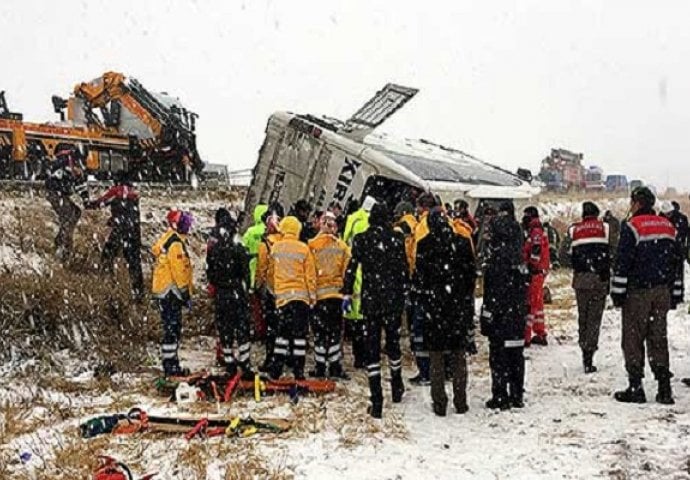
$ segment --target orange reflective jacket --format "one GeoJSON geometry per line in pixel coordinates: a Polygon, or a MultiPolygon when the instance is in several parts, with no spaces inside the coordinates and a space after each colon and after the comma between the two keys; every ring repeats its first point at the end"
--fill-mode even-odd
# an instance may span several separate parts
{"type": "Polygon", "coordinates": [[[344,275],[351,257],[350,250],[347,244],[334,235],[330,234],[321,233],[309,242],[308,246],[314,256],[316,272],[316,295],[317,301],[329,298],[342,298],[341,290],[343,286],[344,275]]]}

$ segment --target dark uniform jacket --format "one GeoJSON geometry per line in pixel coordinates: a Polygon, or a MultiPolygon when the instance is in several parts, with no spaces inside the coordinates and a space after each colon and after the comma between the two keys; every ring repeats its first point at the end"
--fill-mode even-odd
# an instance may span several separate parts
{"type": "Polygon", "coordinates": [[[430,233],[417,243],[415,268],[413,280],[417,301],[424,312],[424,349],[430,351],[465,350],[473,340],[474,320],[474,289],[476,276],[474,255],[471,240],[454,233],[445,216],[438,212],[432,212],[428,220],[430,233]]]}
{"type": "Polygon", "coordinates": [[[505,213],[501,213],[493,219],[488,227],[488,238],[486,246],[486,258],[484,274],[484,300],[481,317],[481,333],[486,336],[493,342],[503,342],[507,347],[524,345],[524,334],[526,318],[526,294],[528,281],[527,268],[522,259],[523,253],[523,235],[521,227],[513,217],[505,213]]]}
{"type": "Polygon", "coordinates": [[[646,211],[639,211],[629,220],[622,224],[611,289],[611,295],[615,303],[620,305],[630,290],[647,289],[663,285],[672,287],[678,262],[682,261],[676,240],[676,229],[668,219],[658,216],[651,209],[646,211]]]}
{"type": "Polygon", "coordinates": [[[206,270],[208,282],[220,290],[227,289],[232,289],[242,298],[246,298],[250,278],[249,267],[249,255],[245,247],[234,241],[234,235],[228,230],[218,225],[212,229],[207,246],[206,270]]]}
{"type": "Polygon", "coordinates": [[[388,226],[371,225],[366,231],[355,236],[353,240],[352,256],[346,272],[343,293],[347,295],[352,295],[358,265],[362,266],[362,290],[361,295],[362,312],[364,316],[401,315],[404,308],[406,291],[408,287],[408,266],[403,235],[388,226]]]}
{"type": "Polygon", "coordinates": [[[132,185],[121,184],[113,186],[103,195],[89,204],[89,206],[101,208],[105,206],[109,206],[111,213],[111,217],[108,222],[109,227],[116,229],[125,237],[140,237],[140,221],[139,194],[132,185]]]}

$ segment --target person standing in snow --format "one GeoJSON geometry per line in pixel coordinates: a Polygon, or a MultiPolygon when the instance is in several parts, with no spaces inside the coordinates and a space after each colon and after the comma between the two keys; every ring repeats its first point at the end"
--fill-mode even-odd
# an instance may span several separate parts
{"type": "Polygon", "coordinates": [[[209,284],[209,292],[214,300],[216,327],[220,336],[224,362],[227,373],[234,377],[240,367],[244,379],[254,379],[250,361],[251,345],[248,304],[248,286],[250,282],[249,255],[244,246],[236,242],[237,224],[227,209],[221,208],[216,211],[215,218],[216,224],[207,244],[206,271],[209,284]],[[233,352],[233,343],[237,341],[237,356],[233,352]]]}
{"type": "Polygon", "coordinates": [[[74,145],[59,144],[56,148],[55,160],[49,164],[49,172],[45,184],[47,195],[47,199],[56,215],[59,229],[55,240],[56,256],[61,261],[67,260],[73,252],[73,239],[74,231],[81,215],[81,209],[71,198],[77,193],[84,205],[88,200],[88,190],[84,171],[83,156],[74,145]]]}
{"type": "Polygon", "coordinates": [[[619,219],[615,217],[611,211],[608,210],[604,213],[603,220],[609,227],[609,231],[611,250],[611,256],[612,260],[615,260],[615,256],[617,252],[620,235],[621,224],[619,219]]]}
{"type": "Polygon", "coordinates": [[[296,217],[287,216],[279,223],[279,230],[284,236],[274,244],[270,254],[273,262],[273,281],[276,304],[279,314],[279,324],[272,363],[268,370],[271,378],[276,379],[281,376],[290,346],[292,344],[292,368],[295,379],[304,379],[304,372],[310,307],[316,304],[316,275],[314,259],[309,247],[299,240],[302,226],[296,217]]]}
{"type": "Polygon", "coordinates": [[[336,216],[331,212],[325,212],[321,217],[320,233],[308,243],[309,247],[314,257],[316,270],[316,303],[312,317],[313,323],[315,359],[315,365],[314,377],[324,377],[328,375],[332,377],[347,379],[341,363],[342,315],[341,307],[342,303],[342,291],[345,272],[350,260],[350,250],[346,243],[337,237],[338,225],[336,216]]]}
{"type": "Polygon", "coordinates": [[[523,260],[523,236],[520,226],[515,218],[514,208],[511,202],[504,202],[499,207],[499,212],[490,222],[486,229],[485,238],[484,299],[480,320],[481,333],[489,339],[489,359],[492,383],[492,398],[485,403],[488,408],[505,410],[511,408],[523,408],[524,378],[525,370],[524,353],[525,339],[524,335],[526,310],[525,297],[529,280],[526,266],[523,260]]]}
{"type": "Polygon", "coordinates": [[[669,220],[656,214],[653,208],[656,198],[648,187],[639,187],[632,191],[630,206],[631,218],[623,223],[611,287],[611,297],[616,307],[622,307],[622,345],[629,385],[626,390],[615,392],[616,401],[628,403],[646,403],[646,397],[642,384],[645,362],[645,343],[650,366],[658,383],[656,402],[664,404],[674,404],[670,380],[672,375],[669,369],[669,359],[667,329],[667,314],[671,305],[671,289],[680,256],[677,248],[675,227],[669,220]]]}
{"type": "Polygon", "coordinates": [[[401,318],[405,303],[405,293],[408,282],[408,270],[403,235],[393,230],[389,211],[384,203],[375,203],[370,211],[368,229],[354,237],[351,259],[345,274],[343,308],[346,311],[350,309],[357,270],[361,267],[362,277],[362,311],[364,319],[368,377],[369,381],[371,405],[369,411],[370,415],[375,418],[382,418],[383,395],[381,385],[381,367],[380,363],[382,330],[385,331],[385,351],[388,357],[391,378],[392,398],[394,403],[401,402],[405,390],[401,374],[402,360],[400,345],[400,330],[401,318]]]}
{"type": "Polygon", "coordinates": [[[101,268],[105,271],[112,274],[114,270],[114,262],[117,255],[122,251],[129,273],[132,294],[136,301],[143,301],[143,277],[141,261],[141,231],[139,202],[140,196],[131,182],[127,172],[122,171],[116,174],[114,186],[108,189],[105,194],[93,201],[89,202],[85,205],[87,209],[98,209],[106,206],[110,207],[111,216],[107,223],[111,229],[101,254],[101,268]]]}
{"type": "Polygon", "coordinates": [[[550,265],[550,252],[548,239],[542,226],[537,208],[531,205],[523,210],[522,224],[526,234],[526,239],[523,249],[523,260],[527,265],[530,275],[530,280],[527,298],[529,309],[525,331],[525,346],[528,347],[532,344],[547,346],[547,334],[545,325],[544,304],[544,284],[550,265]]]}
{"type": "Polygon", "coordinates": [[[429,233],[417,244],[415,268],[413,279],[417,304],[424,315],[424,349],[429,351],[431,390],[434,413],[445,417],[448,399],[445,390],[446,368],[450,367],[453,379],[454,404],[456,413],[462,414],[468,411],[466,392],[467,384],[467,369],[466,354],[477,353],[474,341],[474,312],[475,262],[471,239],[459,235],[454,232],[445,214],[437,209],[428,215],[429,233]],[[446,365],[445,352],[451,352],[448,356],[450,365],[446,365]]]}
{"type": "Polygon", "coordinates": [[[570,226],[567,235],[570,246],[571,263],[574,271],[572,285],[575,291],[578,310],[579,344],[582,351],[583,364],[585,373],[592,373],[597,370],[593,363],[593,356],[598,347],[599,332],[607,295],[609,290],[611,262],[610,249],[609,226],[598,218],[600,210],[595,203],[585,201],[582,206],[582,220],[570,226]]]}
{"type": "Polygon", "coordinates": [[[282,205],[276,203],[270,206],[264,217],[266,228],[265,234],[259,246],[255,282],[255,287],[261,299],[263,312],[266,325],[266,331],[264,339],[265,349],[265,359],[259,370],[263,372],[267,372],[272,362],[274,348],[280,321],[274,293],[273,274],[274,263],[271,254],[272,246],[283,237],[278,228],[280,221],[285,214],[282,205]]]}
{"type": "Polygon", "coordinates": [[[178,350],[181,337],[182,317],[182,307],[186,306],[190,312],[192,308],[193,280],[193,271],[186,238],[191,228],[193,221],[191,214],[177,210],[171,210],[166,217],[168,225],[168,229],[157,241],[151,249],[156,261],[153,272],[153,280],[152,293],[158,301],[163,327],[163,336],[161,345],[163,369],[166,377],[182,375],[187,372],[179,366],[178,350]]]}

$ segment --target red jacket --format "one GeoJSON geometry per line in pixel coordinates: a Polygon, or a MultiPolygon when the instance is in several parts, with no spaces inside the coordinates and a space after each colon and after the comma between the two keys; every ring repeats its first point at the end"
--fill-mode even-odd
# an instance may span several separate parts
{"type": "Polygon", "coordinates": [[[528,229],[528,234],[523,249],[523,259],[532,273],[545,273],[550,267],[550,261],[549,244],[548,239],[538,218],[531,219],[528,229]]]}

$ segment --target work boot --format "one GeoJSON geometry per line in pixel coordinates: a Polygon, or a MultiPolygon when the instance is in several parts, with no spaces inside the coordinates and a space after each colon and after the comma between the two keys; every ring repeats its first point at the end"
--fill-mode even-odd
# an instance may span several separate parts
{"type": "Polygon", "coordinates": [[[469,409],[468,405],[466,403],[464,404],[455,406],[455,410],[456,414],[465,414],[469,409]]]}
{"type": "Polygon", "coordinates": [[[335,364],[331,364],[329,368],[329,377],[344,380],[349,380],[350,378],[344,370],[341,363],[337,363],[335,364]]]}
{"type": "Polygon", "coordinates": [[[413,377],[409,378],[408,381],[412,384],[418,386],[427,386],[431,384],[430,379],[429,377],[425,377],[420,373],[413,377]]]}
{"type": "Polygon", "coordinates": [[[690,378],[684,378],[681,380],[684,385],[690,387],[690,378]]]}
{"type": "Polygon", "coordinates": [[[594,351],[583,351],[583,361],[584,373],[588,374],[593,373],[597,371],[597,367],[593,365],[593,357],[594,351]]]}
{"type": "Polygon", "coordinates": [[[616,401],[624,403],[646,403],[646,398],[644,390],[641,383],[641,378],[635,378],[631,377],[629,380],[629,386],[626,390],[615,392],[614,397],[616,401]]]}
{"type": "Polygon", "coordinates": [[[373,403],[368,407],[367,412],[371,417],[377,419],[381,419],[382,417],[382,403],[373,403]]]}
{"type": "Polygon", "coordinates": [[[485,406],[490,409],[495,409],[506,410],[510,409],[510,402],[507,398],[503,397],[493,397],[485,403],[485,406]]]}
{"type": "Polygon", "coordinates": [[[310,371],[309,374],[311,377],[320,378],[325,378],[326,376],[326,369],[325,364],[321,363],[320,363],[316,365],[315,369],[310,371]]]}
{"type": "Polygon", "coordinates": [[[545,334],[544,336],[534,335],[531,340],[530,343],[533,345],[547,346],[548,344],[545,334]]]}
{"type": "Polygon", "coordinates": [[[661,404],[670,405],[676,404],[675,403],[672,395],[672,391],[670,381],[670,376],[658,380],[658,391],[656,397],[656,402],[661,404]]]}
{"type": "Polygon", "coordinates": [[[511,397],[509,400],[510,406],[511,408],[515,408],[520,409],[525,407],[524,402],[522,397],[511,397]]]}
{"type": "Polygon", "coordinates": [[[392,375],[391,379],[391,383],[392,399],[393,403],[401,403],[403,395],[405,391],[405,387],[399,370],[397,373],[392,375]]]}
{"type": "Polygon", "coordinates": [[[432,404],[433,411],[436,415],[441,417],[445,417],[447,413],[447,406],[436,403],[432,404]]]}

